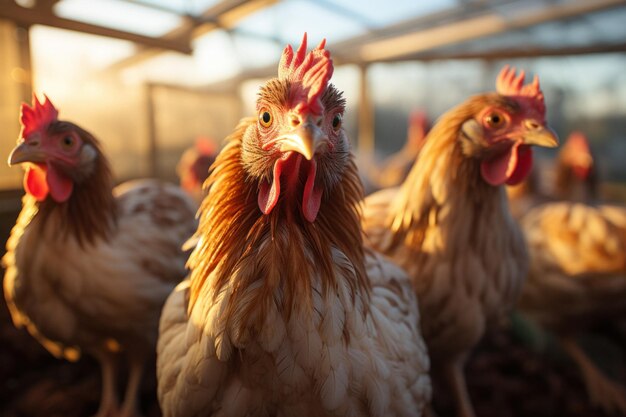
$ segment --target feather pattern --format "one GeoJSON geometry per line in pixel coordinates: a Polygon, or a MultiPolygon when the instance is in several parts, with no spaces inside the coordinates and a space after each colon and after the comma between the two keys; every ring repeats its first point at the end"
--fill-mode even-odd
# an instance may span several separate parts
{"type": "Polygon", "coordinates": [[[203,202],[198,232],[199,242],[189,261],[192,271],[189,281],[181,283],[165,304],[158,347],[159,398],[165,416],[227,415],[322,416],[341,415],[364,416],[420,416],[423,405],[430,399],[429,360],[418,329],[419,315],[416,301],[405,273],[380,255],[363,250],[359,220],[360,187],[354,164],[351,160],[336,190],[327,196],[314,223],[288,217],[279,205],[269,215],[262,215],[256,201],[255,188],[247,177],[241,157],[241,135],[254,120],[244,119],[235,131],[218,157],[209,180],[209,194],[203,202]]]}
{"type": "Polygon", "coordinates": [[[185,254],[181,248],[195,228],[194,204],[180,188],[150,180],[128,182],[114,189],[110,168],[97,139],[87,131],[70,122],[57,120],[58,112],[47,98],[42,105],[35,97],[33,107],[22,106],[22,132],[8,163],[27,163],[24,185],[27,193],[23,199],[23,209],[7,243],[7,252],[2,261],[5,267],[4,293],[15,326],[23,326],[54,356],[76,361],[84,350],[99,360],[103,371],[103,392],[98,417],[116,413],[127,415],[137,412],[137,393],[145,363],[154,352],[161,308],[168,294],[185,277],[185,254]],[[116,380],[107,376],[115,373],[117,356],[125,356],[129,370],[125,397],[121,407],[117,405],[116,380]]]}
{"type": "Polygon", "coordinates": [[[545,108],[537,77],[531,84],[524,86],[524,74],[515,75],[515,70],[507,67],[499,75],[496,92],[475,96],[444,114],[429,133],[412,169],[402,186],[374,193],[366,199],[363,222],[366,235],[372,245],[405,268],[411,278],[423,315],[423,332],[433,359],[433,373],[444,378],[456,401],[459,415],[470,416],[474,413],[464,379],[463,368],[466,357],[481,338],[486,328],[513,307],[518,297],[528,269],[528,258],[522,233],[511,217],[503,185],[517,183],[527,176],[532,166],[532,145],[557,146],[558,140],[545,124],[545,108]]]}
{"type": "Polygon", "coordinates": [[[545,204],[531,210],[522,220],[522,226],[527,238],[531,257],[531,271],[520,302],[520,308],[540,322],[554,329],[567,330],[573,323],[578,329],[587,323],[626,315],[626,218],[626,209],[615,206],[592,206],[579,203],[558,202],[545,204]]]}
{"type": "Polygon", "coordinates": [[[510,215],[504,190],[500,187],[492,187],[480,179],[478,159],[467,155],[468,151],[460,138],[462,124],[497,97],[487,95],[474,98],[445,114],[430,132],[416,163],[401,187],[382,190],[366,198],[363,223],[368,241],[407,270],[417,293],[423,318],[423,333],[434,361],[448,360],[457,357],[475,345],[481,337],[487,324],[496,319],[516,302],[528,267],[528,259],[522,235],[510,215]]]}
{"type": "Polygon", "coordinates": [[[520,220],[528,241],[531,263],[530,273],[519,304],[520,309],[527,315],[560,337],[561,345],[579,367],[591,402],[602,408],[609,414],[626,414],[626,389],[606,376],[576,343],[577,334],[599,325],[620,328],[626,321],[626,208],[617,206],[605,205],[592,205],[562,201],[536,206],[520,220]]]}
{"type": "Polygon", "coordinates": [[[76,354],[68,353],[79,348],[90,350],[106,345],[106,339],[113,338],[121,344],[133,340],[149,350],[156,342],[159,311],[168,293],[185,274],[185,259],[180,247],[193,228],[193,205],[179,188],[149,181],[125,186],[115,191],[118,215],[107,238],[97,236],[90,245],[63,228],[67,223],[64,209],[41,204],[28,194],[23,199],[24,207],[7,243],[7,253],[2,261],[7,269],[4,284],[5,294],[15,325],[23,325],[55,355],[77,360],[76,354]]]}

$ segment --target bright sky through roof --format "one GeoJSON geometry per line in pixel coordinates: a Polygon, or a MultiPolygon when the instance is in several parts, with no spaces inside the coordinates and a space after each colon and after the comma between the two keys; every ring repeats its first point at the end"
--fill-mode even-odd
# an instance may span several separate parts
{"type": "Polygon", "coordinates": [[[222,0],[143,0],[144,3],[151,4],[166,9],[170,9],[179,13],[180,14],[186,14],[199,15],[210,7],[221,1],[222,0]]]}
{"type": "MultiPolygon", "coordinates": [[[[322,38],[326,38],[329,49],[342,40],[404,20],[426,15],[457,6],[460,0],[395,0],[391,8],[381,0],[282,0],[254,12],[236,24],[233,31],[214,30],[192,41],[193,55],[166,52],[123,70],[124,79],[134,82],[148,81],[197,87],[227,79],[248,69],[269,67],[278,62],[286,42],[298,47],[304,31],[308,31],[310,48],[314,47],[322,38]]],[[[35,70],[47,78],[69,79],[103,69],[133,54],[137,47],[133,43],[37,26],[33,31],[32,38],[35,70]]],[[[503,49],[520,44],[537,47],[576,44],[581,45],[622,40],[626,33],[626,25],[620,24],[626,14],[626,7],[588,15],[576,24],[564,25],[561,21],[535,26],[532,30],[504,33],[496,36],[479,39],[468,44],[447,46],[445,50],[456,51],[503,49]]],[[[115,0],[61,0],[55,6],[55,12],[64,17],[88,22],[151,36],[160,36],[183,22],[176,14],[153,9],[131,1],[115,0]]],[[[148,3],[183,13],[198,14],[222,0],[141,0],[148,3]]],[[[607,79],[601,71],[590,81],[579,73],[574,77],[561,77],[576,90],[591,84],[604,84],[607,79]]],[[[522,1],[496,7],[504,17],[522,8],[545,7],[541,1],[522,1]]],[[[594,55],[589,62],[598,63],[594,55]]]]}
{"type": "Polygon", "coordinates": [[[178,26],[182,23],[182,18],[177,15],[126,1],[115,0],[64,0],[54,6],[55,13],[61,17],[85,22],[143,35],[156,37],[164,34],[178,26]]]}

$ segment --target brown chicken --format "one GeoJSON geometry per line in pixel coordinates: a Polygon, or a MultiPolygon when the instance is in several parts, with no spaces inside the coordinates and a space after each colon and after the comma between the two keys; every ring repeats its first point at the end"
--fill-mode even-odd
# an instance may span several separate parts
{"type": "Polygon", "coordinates": [[[567,200],[540,204],[522,217],[521,224],[528,242],[531,264],[528,280],[523,291],[519,306],[523,312],[558,336],[564,349],[579,366],[592,402],[610,413],[616,412],[626,416],[626,389],[607,378],[577,344],[577,336],[599,324],[609,323],[626,325],[626,208],[622,206],[601,204],[597,200],[597,178],[595,174],[595,164],[584,136],[577,134],[570,137],[557,159],[556,195],[567,200]]]}
{"type": "Polygon", "coordinates": [[[561,148],[555,161],[554,173],[541,172],[534,168],[526,179],[518,184],[506,187],[512,213],[515,219],[520,219],[534,207],[546,203],[561,200],[588,202],[595,201],[598,197],[598,185],[597,168],[587,138],[580,132],[572,132],[561,148]],[[554,177],[553,181],[548,180],[554,177]]]}
{"type": "Polygon", "coordinates": [[[534,167],[524,181],[517,184],[506,187],[507,196],[509,201],[510,210],[514,219],[518,220],[532,208],[540,204],[553,200],[553,197],[549,195],[542,189],[539,171],[534,167]]]}
{"type": "Polygon", "coordinates": [[[598,190],[598,174],[594,156],[590,148],[588,140],[584,134],[580,132],[572,132],[560,151],[556,161],[556,167],[554,191],[554,195],[556,198],[582,202],[590,202],[594,201],[599,197],[598,190]]]}
{"type": "Polygon", "coordinates": [[[102,369],[102,398],[97,417],[130,417],[138,414],[137,393],[146,361],[154,357],[160,311],[167,296],[186,274],[185,255],[180,248],[195,229],[194,204],[180,188],[150,180],[127,183],[114,189],[109,166],[97,140],[89,133],[75,124],[57,119],[57,111],[47,97],[42,105],[35,97],[32,108],[23,104],[21,116],[22,129],[18,144],[9,157],[10,165],[24,164],[26,168],[24,183],[27,193],[23,199],[23,208],[8,240],[6,254],[3,260],[5,268],[4,293],[14,324],[19,327],[23,326],[54,356],[74,361],[84,352],[94,356],[100,361],[102,369]],[[116,362],[121,359],[128,362],[128,381],[123,404],[118,408],[116,362]]]}
{"type": "Polygon", "coordinates": [[[497,92],[476,96],[443,115],[430,132],[406,181],[398,188],[386,189],[372,195],[365,200],[364,224],[368,238],[375,247],[390,256],[408,271],[419,299],[422,318],[422,329],[433,365],[434,376],[442,376],[448,384],[457,403],[459,415],[472,417],[474,413],[467,391],[463,371],[464,362],[489,325],[496,320],[516,302],[528,269],[528,258],[522,234],[510,215],[504,185],[516,183],[524,179],[532,167],[532,145],[556,147],[558,138],[546,127],[543,96],[536,77],[532,84],[524,85],[524,72],[516,77],[513,69],[504,68],[498,77],[497,92]]]}
{"type": "Polygon", "coordinates": [[[193,146],[185,150],[178,163],[176,169],[177,174],[180,180],[180,186],[192,196],[199,204],[202,200],[205,194],[203,188],[203,184],[208,176],[210,167],[213,163],[218,152],[218,148],[211,139],[204,137],[198,137],[193,146]]]}
{"type": "Polygon", "coordinates": [[[328,83],[334,68],[323,42],[307,55],[306,36],[296,54],[288,45],[279,64],[279,75],[262,86],[257,102],[257,117],[242,120],[219,155],[208,180],[209,193],[202,203],[197,245],[190,259],[191,275],[169,298],[163,310],[158,347],[159,399],[165,416],[418,416],[430,397],[429,362],[418,324],[418,306],[407,276],[402,270],[378,254],[363,249],[359,209],[363,191],[342,124],[345,103],[339,91],[328,83]]]}
{"type": "Polygon", "coordinates": [[[385,159],[381,164],[368,166],[368,177],[370,183],[377,189],[392,187],[399,185],[405,180],[413,165],[419,152],[423,146],[429,127],[427,116],[423,111],[415,111],[410,114],[406,142],[402,149],[385,159]]]}

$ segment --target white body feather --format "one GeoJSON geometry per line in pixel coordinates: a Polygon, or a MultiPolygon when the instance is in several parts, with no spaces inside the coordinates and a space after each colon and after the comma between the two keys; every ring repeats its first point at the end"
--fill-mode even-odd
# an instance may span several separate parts
{"type": "Polygon", "coordinates": [[[626,317],[626,208],[615,206],[594,206],[577,203],[561,202],[542,205],[530,211],[522,220],[522,226],[527,238],[531,257],[531,268],[527,284],[524,288],[520,304],[522,310],[541,323],[558,330],[564,330],[571,327],[581,328],[584,323],[626,317]]]}
{"type": "MultiPolygon", "coordinates": [[[[418,327],[419,315],[416,301],[405,273],[379,255],[367,255],[367,272],[372,285],[371,304],[366,307],[358,294],[353,299],[341,276],[355,272],[341,252],[333,250],[338,286],[323,297],[318,277],[309,277],[313,293],[313,313],[309,315],[303,305],[296,306],[289,320],[277,309],[275,301],[259,333],[242,335],[233,333],[232,323],[223,321],[222,311],[229,302],[229,288],[224,288],[214,304],[197,302],[188,317],[187,312],[188,281],[181,283],[166,303],[161,321],[158,354],[159,397],[165,416],[357,416],[419,416],[423,407],[430,399],[429,359],[418,327]]],[[[200,298],[208,300],[215,296],[208,289],[200,298]]],[[[275,300],[281,297],[280,290],[273,294],[275,300]]]]}
{"type": "Polygon", "coordinates": [[[25,196],[25,207],[7,244],[8,252],[3,260],[7,268],[4,284],[5,296],[16,326],[24,326],[55,356],[75,360],[79,350],[132,348],[149,353],[155,344],[161,307],[169,293],[184,276],[186,256],[180,248],[195,228],[193,204],[180,188],[151,181],[144,181],[124,185],[115,190],[119,212],[116,228],[108,241],[98,237],[94,242],[81,245],[74,235],[63,233],[59,226],[63,221],[60,212],[54,212],[47,219],[46,224],[41,224],[31,197],[25,196]]]}
{"type": "MultiPolygon", "coordinates": [[[[402,243],[389,255],[408,272],[419,300],[423,322],[422,329],[432,357],[444,360],[464,354],[479,341],[489,323],[497,320],[513,306],[517,300],[526,275],[528,264],[524,241],[519,229],[509,214],[504,190],[493,190],[498,194],[495,198],[485,199],[484,206],[475,211],[470,201],[473,196],[464,196],[441,187],[440,181],[432,174],[432,197],[436,202],[432,206],[422,245],[418,248],[412,247],[410,243],[402,243]]],[[[375,248],[383,250],[390,245],[393,234],[387,226],[390,210],[400,194],[400,189],[394,188],[378,192],[365,199],[364,222],[367,238],[375,248]]]]}

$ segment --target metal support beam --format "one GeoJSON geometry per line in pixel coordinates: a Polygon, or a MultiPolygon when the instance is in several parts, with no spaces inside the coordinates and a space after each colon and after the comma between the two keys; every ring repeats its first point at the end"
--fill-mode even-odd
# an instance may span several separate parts
{"type": "Polygon", "coordinates": [[[148,47],[175,51],[187,54],[192,52],[189,39],[180,39],[173,40],[161,38],[155,38],[109,28],[69,19],[59,17],[44,9],[36,8],[29,9],[19,6],[12,2],[3,2],[0,8],[0,17],[26,26],[37,24],[101,36],[129,41],[148,47]]]}
{"type": "Polygon", "coordinates": [[[366,43],[355,49],[353,56],[355,62],[373,62],[397,60],[410,55],[454,44],[496,35],[508,31],[522,29],[551,21],[564,20],[578,16],[611,8],[626,5],[625,0],[597,0],[593,1],[579,0],[547,6],[538,10],[534,9],[524,13],[519,13],[514,16],[505,17],[495,12],[489,12],[455,22],[423,30],[414,31],[390,38],[366,43]]]}
{"type": "MultiPolygon", "coordinates": [[[[350,64],[362,65],[368,63],[462,58],[469,59],[497,59],[500,55],[504,58],[558,55],[575,55],[595,52],[592,48],[572,47],[563,48],[561,54],[555,49],[551,50],[513,49],[507,56],[505,51],[486,51],[481,53],[447,52],[437,53],[437,49],[457,43],[472,40],[491,35],[496,35],[504,31],[529,28],[535,25],[557,20],[574,18],[581,15],[626,5],[626,0],[579,0],[563,3],[553,3],[541,10],[519,16],[508,22],[503,22],[501,16],[486,12],[491,2],[469,3],[464,7],[469,7],[473,17],[464,18],[462,7],[456,7],[424,16],[377,31],[375,35],[371,34],[360,36],[329,46],[337,65],[350,64]],[[365,57],[357,52],[373,44],[373,49],[377,52],[376,56],[365,57]],[[403,46],[404,50],[398,51],[394,43],[401,38],[410,38],[403,46]],[[393,38],[388,38],[378,42],[372,40],[379,36],[385,36],[392,33],[398,34],[393,38]],[[429,44],[424,43],[419,37],[429,35],[429,44]],[[481,25],[490,22],[493,26],[486,30],[481,25]],[[460,29],[466,29],[465,33],[456,32],[460,29]],[[438,38],[439,33],[444,37],[438,38]]],[[[251,78],[262,78],[271,77],[275,73],[276,65],[245,71],[229,80],[220,81],[238,83],[251,78]]],[[[602,52],[621,52],[620,47],[604,45],[602,52]]],[[[501,0],[498,5],[514,3],[510,0],[501,0]]]]}
{"type": "Polygon", "coordinates": [[[345,40],[334,45],[334,49],[338,51],[352,52],[359,47],[370,42],[382,39],[386,39],[395,37],[409,33],[446,25],[466,19],[469,17],[488,12],[495,3],[500,7],[520,1],[518,0],[492,0],[490,1],[474,1],[451,7],[435,12],[401,21],[377,30],[345,40]]]}
{"type": "MultiPolygon", "coordinates": [[[[216,29],[220,28],[229,29],[246,16],[260,9],[276,2],[278,0],[224,0],[205,10],[199,17],[187,21],[161,38],[174,40],[182,38],[185,39],[194,39],[216,29]]],[[[148,47],[146,48],[140,48],[137,53],[110,66],[108,70],[115,71],[135,65],[153,57],[161,52],[148,47]]]]}
{"type": "Polygon", "coordinates": [[[422,53],[406,57],[402,59],[394,59],[393,62],[410,61],[415,61],[456,60],[481,59],[486,60],[525,58],[550,57],[582,55],[614,53],[622,53],[626,52],[626,43],[620,43],[616,44],[606,44],[587,46],[572,46],[555,48],[535,47],[529,47],[510,49],[500,49],[488,51],[476,52],[460,52],[438,53],[434,52],[430,53],[422,53]]]}

